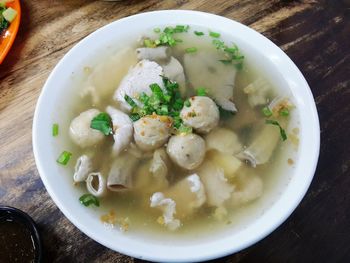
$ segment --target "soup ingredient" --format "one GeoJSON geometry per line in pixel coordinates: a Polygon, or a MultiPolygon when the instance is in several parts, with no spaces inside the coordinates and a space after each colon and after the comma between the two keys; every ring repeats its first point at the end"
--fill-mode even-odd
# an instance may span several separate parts
{"type": "Polygon", "coordinates": [[[280,136],[279,131],[271,125],[264,125],[260,131],[256,134],[252,141],[247,148],[236,156],[241,159],[246,160],[254,167],[258,165],[267,163],[270,159],[278,143],[280,136]]]}
{"type": "Polygon", "coordinates": [[[253,174],[239,173],[239,174],[236,179],[236,184],[237,188],[235,190],[232,194],[230,200],[228,200],[231,206],[237,206],[245,204],[254,200],[260,197],[263,193],[263,184],[262,179],[258,176],[253,174]]]}
{"type": "Polygon", "coordinates": [[[239,159],[232,155],[216,151],[211,151],[208,155],[210,159],[211,160],[219,166],[219,167],[223,169],[225,176],[225,177],[230,179],[236,176],[237,172],[241,166],[243,164],[242,163],[239,159]]]}
{"type": "Polygon", "coordinates": [[[1,245],[0,256],[1,262],[35,262],[37,252],[36,243],[33,242],[35,239],[30,231],[27,226],[15,218],[10,218],[6,215],[7,216],[0,216],[0,247],[1,245]]]}
{"type": "Polygon", "coordinates": [[[94,206],[98,207],[100,206],[99,199],[93,195],[91,194],[86,194],[82,195],[79,199],[80,203],[84,205],[85,206],[96,205],[94,206]]]}
{"type": "Polygon", "coordinates": [[[176,205],[176,212],[177,218],[184,218],[190,216],[194,213],[204,204],[206,200],[206,196],[204,187],[198,175],[197,174],[193,174],[188,176],[181,180],[171,187],[165,191],[164,190],[164,195],[169,198],[175,201],[176,205]]]}
{"type": "Polygon", "coordinates": [[[112,122],[111,118],[107,113],[103,112],[102,112],[92,119],[90,126],[90,128],[101,131],[105,136],[112,134],[112,122]]]}
{"type": "Polygon", "coordinates": [[[169,183],[167,178],[169,169],[170,167],[170,161],[166,151],[162,148],[155,150],[153,156],[149,170],[152,174],[157,183],[162,187],[160,188],[164,188],[168,187],[169,183]]]}
{"type": "Polygon", "coordinates": [[[75,171],[73,177],[74,182],[82,182],[86,180],[90,172],[92,172],[92,162],[90,157],[84,154],[78,158],[75,167],[75,171]]]}
{"type": "Polygon", "coordinates": [[[104,196],[107,192],[106,180],[105,179],[101,174],[100,172],[94,172],[89,174],[86,180],[86,186],[88,191],[94,196],[99,197],[104,196]]]}
{"type": "Polygon", "coordinates": [[[106,110],[111,117],[114,142],[113,149],[113,154],[116,156],[120,154],[125,148],[127,148],[130,143],[132,139],[133,131],[133,125],[131,120],[128,115],[110,106],[109,105],[106,109],[106,110]]]}
{"type": "Polygon", "coordinates": [[[54,123],[52,127],[52,136],[56,137],[57,135],[58,137],[59,129],[59,125],[56,123],[54,123]]]}
{"type": "Polygon", "coordinates": [[[271,85],[267,82],[265,78],[257,78],[257,79],[243,89],[244,93],[248,95],[248,102],[251,107],[255,107],[261,105],[265,105],[268,103],[270,92],[271,94],[271,85]]]}
{"type": "Polygon", "coordinates": [[[63,151],[60,155],[56,161],[58,161],[56,162],[63,165],[67,165],[72,155],[73,154],[67,151],[63,151]]]}
{"type": "Polygon", "coordinates": [[[134,166],[137,164],[137,160],[135,157],[128,153],[124,153],[124,154],[117,157],[114,161],[111,167],[107,180],[107,189],[116,192],[130,189],[133,187],[132,176],[134,171],[136,167],[134,166]]]}
{"type": "Polygon", "coordinates": [[[90,126],[93,119],[101,113],[98,109],[90,109],[79,114],[80,115],[73,119],[70,125],[69,133],[70,137],[74,143],[82,148],[90,147],[99,143],[104,139],[104,134],[99,131],[91,128],[90,126]]]}
{"type": "Polygon", "coordinates": [[[152,208],[155,207],[159,208],[163,213],[163,216],[158,219],[158,222],[165,225],[169,230],[176,230],[180,225],[181,224],[179,220],[174,218],[174,214],[176,214],[176,204],[173,200],[169,198],[165,198],[163,194],[160,192],[155,192],[151,197],[150,202],[151,200],[151,205],[150,205],[152,208]]]}
{"type": "Polygon", "coordinates": [[[224,202],[230,198],[231,194],[234,190],[234,186],[229,183],[225,177],[223,169],[220,166],[209,160],[207,160],[198,168],[197,172],[206,190],[207,202],[209,206],[214,206],[218,207],[223,206],[224,202]]]}
{"type": "Polygon", "coordinates": [[[278,126],[280,133],[281,138],[283,141],[287,140],[287,136],[285,131],[281,126],[278,121],[274,120],[271,120],[269,119],[265,121],[266,124],[270,124],[273,125],[278,126]]]}
{"type": "Polygon", "coordinates": [[[130,112],[132,108],[129,103],[125,102],[125,95],[126,95],[133,99],[140,108],[143,104],[137,98],[142,94],[151,95],[152,91],[149,87],[152,84],[157,84],[163,91],[164,89],[163,80],[161,76],[163,75],[163,70],[161,66],[155,62],[147,60],[140,60],[134,67],[130,69],[128,73],[122,80],[114,95],[114,99],[119,103],[122,109],[127,112],[130,112]]]}
{"type": "Polygon", "coordinates": [[[144,151],[148,151],[156,149],[163,145],[168,139],[170,135],[170,129],[172,125],[172,120],[170,117],[153,114],[148,116],[143,117],[134,123],[134,138],[137,146],[144,151]]]}
{"type": "Polygon", "coordinates": [[[219,112],[218,108],[213,100],[208,97],[200,96],[194,96],[189,99],[190,103],[190,107],[183,107],[180,114],[182,120],[185,125],[192,127],[199,133],[207,133],[211,131],[211,130],[218,125],[220,116],[219,117],[219,112]]]}
{"type": "Polygon", "coordinates": [[[171,52],[171,50],[169,47],[163,46],[158,46],[160,47],[152,48],[147,48],[149,47],[143,48],[138,48],[136,49],[137,57],[140,60],[150,60],[159,63],[169,60],[171,52]]]}
{"type": "Polygon", "coordinates": [[[219,61],[222,57],[222,55],[218,53],[209,53],[205,51],[199,51],[195,53],[186,53],[184,56],[184,66],[187,77],[193,87],[205,87],[208,91],[210,97],[214,99],[217,104],[227,111],[236,112],[237,110],[232,100],[233,98],[233,89],[237,70],[235,68],[225,65],[219,61]]]}
{"type": "Polygon", "coordinates": [[[229,129],[220,127],[218,127],[209,132],[205,137],[206,146],[207,150],[216,150],[223,153],[227,154],[232,155],[239,153],[243,148],[243,147],[236,133],[229,129]]]}
{"type": "Polygon", "coordinates": [[[99,63],[96,67],[91,68],[84,74],[88,74],[87,81],[83,84],[84,88],[82,90],[80,94],[83,99],[90,97],[93,106],[104,106],[104,101],[109,99],[116,86],[120,83],[122,78],[128,73],[129,69],[137,63],[136,55],[134,50],[129,47],[125,47],[127,48],[122,48],[115,54],[107,58],[103,59],[103,63],[99,63]],[[112,70],[113,74],[110,74],[112,70]]]}
{"type": "Polygon", "coordinates": [[[180,135],[172,136],[169,141],[167,147],[167,152],[170,158],[174,163],[183,168],[190,170],[197,168],[203,161],[205,154],[205,142],[203,138],[196,134],[188,134],[184,135],[180,135]]]}

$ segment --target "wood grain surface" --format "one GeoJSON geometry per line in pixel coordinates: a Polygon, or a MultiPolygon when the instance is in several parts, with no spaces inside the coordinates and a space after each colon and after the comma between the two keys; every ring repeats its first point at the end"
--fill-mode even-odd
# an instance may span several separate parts
{"type": "Polygon", "coordinates": [[[316,101],[321,125],[321,150],[317,170],[310,189],[300,205],[284,224],[262,241],[238,253],[215,261],[216,262],[350,262],[350,121],[350,0],[302,0],[298,1],[266,0],[222,0],[212,1],[198,0],[194,1],[184,0],[144,1],[138,0],[113,2],[78,0],[22,0],[22,23],[18,36],[10,53],[0,68],[0,203],[16,207],[28,212],[38,224],[45,246],[45,262],[144,262],[114,252],[100,245],[86,236],[68,221],[54,204],[43,185],[35,166],[32,149],[31,132],[34,109],[40,92],[47,77],[55,65],[73,45],[93,31],[119,18],[146,11],[166,9],[186,9],[210,12],[236,20],[257,30],[281,47],[292,59],[300,69],[309,83],[316,101]]]}

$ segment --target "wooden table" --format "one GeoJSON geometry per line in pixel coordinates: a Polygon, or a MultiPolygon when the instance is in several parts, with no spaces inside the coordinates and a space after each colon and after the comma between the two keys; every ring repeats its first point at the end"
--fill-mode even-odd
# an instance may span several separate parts
{"type": "Polygon", "coordinates": [[[300,205],[284,224],[261,242],[239,253],[214,262],[350,262],[350,125],[350,0],[310,1],[246,0],[190,1],[186,0],[148,1],[135,0],[131,1],[112,2],[77,0],[73,1],[45,0],[22,1],[23,14],[21,28],[10,54],[0,68],[0,203],[20,208],[30,214],[38,224],[43,238],[46,262],[143,262],[114,252],[100,245],[86,236],[68,221],[54,204],[43,185],[36,168],[33,157],[31,137],[32,119],[36,102],[43,85],[53,67],[73,45],[98,28],[122,17],[146,11],[165,9],[190,9],[210,12],[234,19],[253,28],[266,36],[283,49],[293,60],[305,76],[313,92],[318,108],[321,127],[321,149],[318,167],[310,189],[300,205]]]}

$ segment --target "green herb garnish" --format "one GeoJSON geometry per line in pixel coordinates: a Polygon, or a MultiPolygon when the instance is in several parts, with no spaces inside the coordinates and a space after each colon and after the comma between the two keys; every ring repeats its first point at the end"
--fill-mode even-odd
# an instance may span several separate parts
{"type": "Polygon", "coordinates": [[[212,42],[214,46],[218,49],[224,49],[225,47],[225,43],[223,41],[216,39],[215,38],[212,42]]]}
{"type": "Polygon", "coordinates": [[[198,31],[194,31],[194,34],[198,36],[202,36],[205,34],[202,32],[198,31]]]}
{"type": "Polygon", "coordinates": [[[97,207],[99,207],[100,204],[98,198],[94,196],[91,194],[86,194],[82,195],[79,199],[80,203],[87,207],[93,204],[94,205],[97,207]]]}
{"type": "Polygon", "coordinates": [[[207,92],[206,89],[201,87],[202,88],[199,88],[196,90],[197,94],[197,96],[207,96],[207,92]]]}
{"type": "Polygon", "coordinates": [[[184,125],[185,124],[180,124],[180,128],[179,126],[178,131],[180,134],[187,134],[192,133],[192,127],[184,125]]]}
{"type": "Polygon", "coordinates": [[[279,127],[280,133],[280,135],[283,141],[287,140],[287,135],[285,131],[281,126],[278,121],[268,119],[264,121],[266,122],[264,123],[274,125],[279,127]]]}
{"type": "Polygon", "coordinates": [[[56,137],[57,135],[58,137],[59,129],[59,125],[56,123],[54,123],[52,127],[52,136],[56,137]]]}
{"type": "Polygon", "coordinates": [[[177,45],[175,44],[183,41],[182,40],[177,38],[174,38],[174,34],[188,32],[189,26],[187,25],[176,25],[175,27],[171,27],[171,26],[165,28],[162,32],[160,28],[156,28],[155,27],[154,32],[159,33],[159,38],[154,40],[148,39],[144,40],[144,45],[147,47],[154,48],[161,45],[173,46],[177,45]]]}
{"type": "Polygon", "coordinates": [[[197,48],[195,47],[189,47],[191,48],[186,48],[185,51],[187,53],[193,53],[197,52],[197,48]]]}
{"type": "Polygon", "coordinates": [[[272,116],[273,112],[272,114],[272,111],[266,106],[262,108],[262,112],[265,117],[269,117],[272,116]]]}
{"type": "Polygon", "coordinates": [[[131,115],[129,116],[131,120],[135,122],[136,121],[140,119],[141,118],[140,114],[136,113],[131,113],[133,114],[129,114],[131,115]]]}
{"type": "Polygon", "coordinates": [[[186,101],[185,99],[184,106],[189,107],[191,106],[191,103],[189,99],[187,99],[186,101]]]}
{"type": "Polygon", "coordinates": [[[127,103],[133,108],[137,107],[137,105],[135,101],[129,96],[126,94],[125,94],[124,98],[127,103]]]}
{"type": "Polygon", "coordinates": [[[95,129],[101,131],[105,136],[109,135],[113,133],[112,126],[112,121],[110,116],[106,113],[102,112],[92,119],[90,126],[90,128],[95,129]]]}
{"type": "Polygon", "coordinates": [[[279,111],[280,116],[286,117],[289,116],[289,109],[288,108],[284,108],[279,111]]]}
{"type": "Polygon", "coordinates": [[[149,39],[144,39],[144,46],[149,48],[153,48],[157,47],[157,44],[153,41],[149,39]]]}
{"type": "Polygon", "coordinates": [[[234,43],[232,47],[227,46],[224,42],[218,39],[213,39],[212,43],[216,48],[217,49],[223,52],[224,52],[226,59],[218,60],[221,62],[226,65],[230,64],[234,65],[237,69],[241,69],[243,66],[243,64],[244,56],[240,54],[238,47],[237,47],[234,43]]]}
{"type": "Polygon", "coordinates": [[[67,165],[67,164],[69,161],[72,155],[73,154],[67,151],[63,151],[60,155],[56,161],[58,163],[62,165],[67,165]]]}
{"type": "Polygon", "coordinates": [[[214,38],[218,38],[222,35],[219,33],[210,31],[209,34],[209,35],[214,38]]]}

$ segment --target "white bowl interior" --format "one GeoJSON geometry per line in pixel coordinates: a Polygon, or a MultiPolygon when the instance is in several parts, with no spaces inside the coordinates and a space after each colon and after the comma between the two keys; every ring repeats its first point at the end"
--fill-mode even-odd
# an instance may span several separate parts
{"type": "MultiPolygon", "coordinates": [[[[134,257],[157,261],[197,261],[215,258],[236,252],[258,241],[270,233],[288,217],[300,202],[309,187],[316,167],[319,149],[319,125],[317,113],[313,97],[307,83],[301,73],[288,56],[270,41],[258,33],[241,24],[225,18],[210,14],[192,11],[158,11],[133,16],[119,20],[100,29],[86,38],[69,51],[52,72],[43,89],[36,108],[33,127],[33,146],[36,163],[41,177],[49,193],[57,205],[70,221],[91,238],[104,245],[114,250],[134,257]],[[218,31],[228,36],[232,36],[247,58],[254,61],[255,66],[261,68],[275,86],[284,87],[290,91],[293,96],[298,111],[304,113],[299,115],[300,127],[300,140],[297,161],[295,166],[283,192],[262,215],[237,231],[233,229],[213,235],[200,237],[200,242],[194,238],[186,240],[156,237],[152,239],[149,235],[142,233],[120,233],[106,228],[98,219],[95,212],[80,205],[78,201],[79,191],[72,191],[65,167],[57,166],[56,161],[57,156],[64,147],[59,148],[51,135],[51,128],[53,123],[66,114],[66,103],[69,96],[69,90],[76,82],[83,67],[96,63],[96,54],[104,50],[106,56],[110,50],[118,48],[115,43],[123,43],[120,39],[136,39],[147,29],[170,24],[186,24],[198,26],[218,31]]],[[[60,126],[61,130],[69,127],[60,126]]]]}

